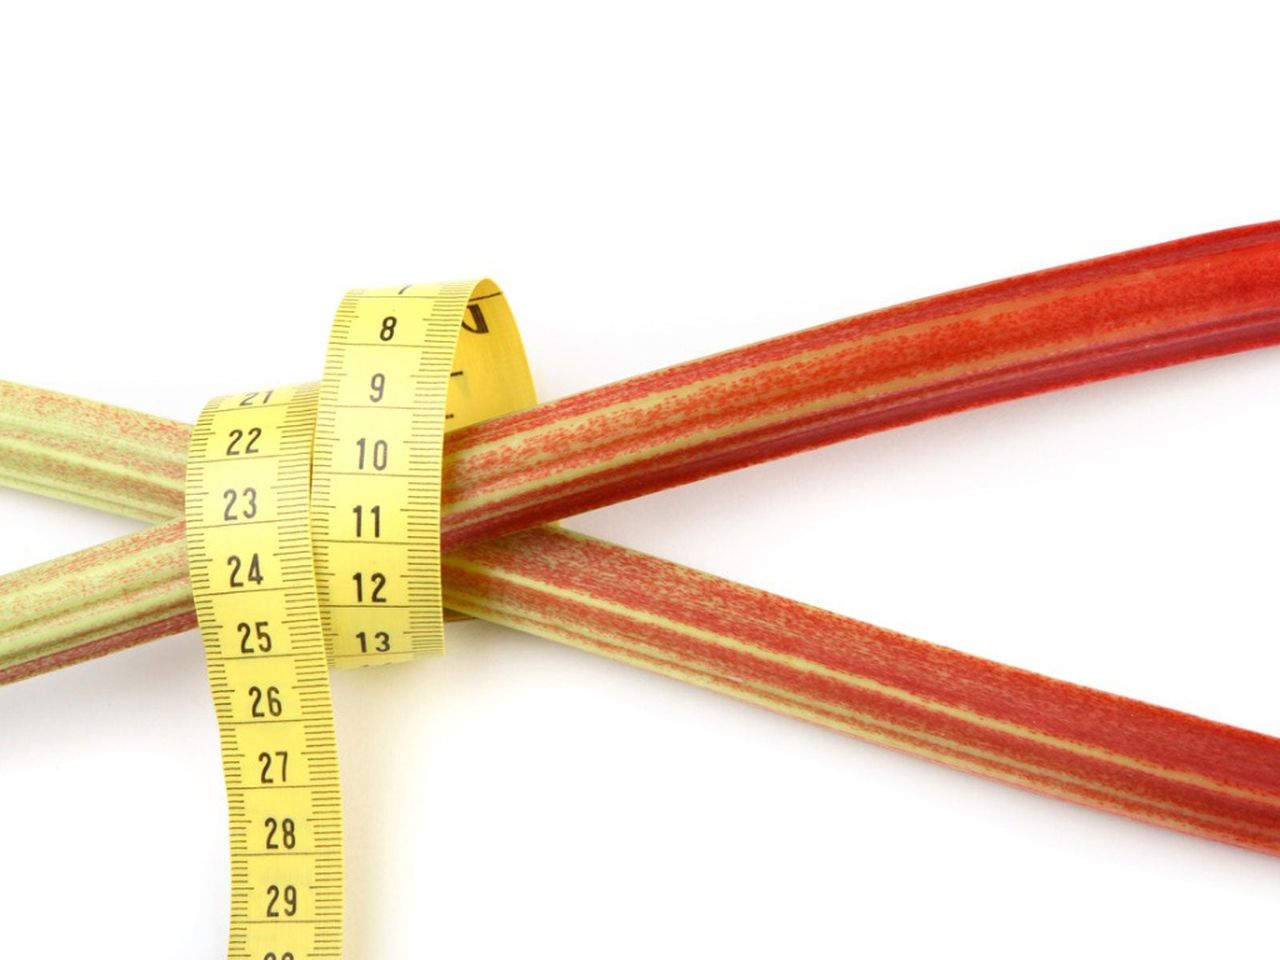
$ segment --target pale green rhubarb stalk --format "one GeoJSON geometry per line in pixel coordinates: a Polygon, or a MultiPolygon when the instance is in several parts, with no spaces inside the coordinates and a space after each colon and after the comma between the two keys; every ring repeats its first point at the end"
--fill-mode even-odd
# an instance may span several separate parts
{"type": "MultiPolygon", "coordinates": [[[[671,485],[836,440],[990,402],[1183,361],[1280,342],[1280,223],[1229,230],[1022,276],[866,314],[632,379],[456,431],[446,437],[442,540],[445,551],[671,485]]],[[[153,519],[179,513],[186,427],[14,385],[0,393],[0,480],[153,519]]],[[[0,644],[0,681],[30,674],[76,656],[25,636],[23,643],[0,644]]],[[[138,642],[156,634],[124,618],[119,641],[138,642]]],[[[84,639],[84,655],[109,649],[101,637],[84,639]]]]}
{"type": "MultiPolygon", "coordinates": [[[[186,567],[184,532],[169,523],[0,579],[0,682],[18,679],[189,628],[192,603],[189,582],[173,575],[186,567]]],[[[166,520],[182,513],[189,425],[61,394],[0,381],[0,483],[14,487],[148,521],[166,520]]]]}
{"type": "Polygon", "coordinates": [[[124,409],[0,380],[0,483],[29,491],[149,521],[164,520],[182,512],[187,439],[189,426],[124,409]]]}
{"type": "MultiPolygon", "coordinates": [[[[0,578],[0,683],[15,681],[196,627],[193,600],[188,577],[184,525],[176,520],[0,578]]],[[[89,498],[74,497],[75,502],[89,502],[89,498]]]]}
{"type": "MultiPolygon", "coordinates": [[[[1280,855],[1280,740],[992,663],[553,527],[543,527],[454,551],[444,559],[445,601],[455,609],[681,680],[901,751],[1037,792],[1255,850],[1280,855]]],[[[0,581],[0,623],[14,623],[14,597],[29,602],[21,628],[53,645],[55,658],[70,660],[100,628],[166,633],[195,627],[183,554],[181,521],[170,521],[151,530],[0,581]],[[67,594],[94,599],[81,610],[57,604],[67,594]]],[[[0,650],[17,639],[8,629],[0,633],[0,650]]]]}

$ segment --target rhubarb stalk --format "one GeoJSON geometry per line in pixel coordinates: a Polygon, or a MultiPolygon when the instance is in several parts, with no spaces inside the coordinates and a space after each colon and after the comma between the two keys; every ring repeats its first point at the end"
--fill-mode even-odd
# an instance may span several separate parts
{"type": "MultiPolygon", "coordinates": [[[[456,550],[443,559],[445,601],[455,609],[722,693],[853,736],[1016,786],[1185,832],[1280,855],[1280,740],[982,660],[551,526],[456,550]]],[[[10,679],[196,625],[182,555],[182,521],[174,521],[76,556],[0,580],[0,652],[43,645],[41,657],[0,666],[0,677],[10,679]],[[61,606],[53,599],[70,595],[84,599],[61,606]]]]}
{"type": "Polygon", "coordinates": [[[1218,232],[961,290],[831,323],[593,390],[453,432],[446,437],[443,548],[453,548],[770,458],[979,405],[1219,354],[1280,343],[1280,222],[1218,232]]]}
{"type": "Polygon", "coordinates": [[[0,483],[61,499],[148,521],[165,520],[182,512],[189,426],[120,408],[0,380],[0,483]]]}
{"type": "MultiPolygon", "coordinates": [[[[1280,342],[1280,225],[1261,225],[1199,237],[953,293],[831,324],[606,387],[458,431],[447,438],[444,526],[446,600],[450,606],[708,687],[880,743],[1034,790],[1271,853],[1280,853],[1280,740],[1000,666],[573,534],[544,528],[479,543],[528,526],[749,463],[970,406],[1197,358],[1280,342]]],[[[175,521],[143,535],[0,581],[0,682],[192,625],[180,548],[181,524],[175,521]],[[54,601],[74,576],[88,606],[54,601]]],[[[173,425],[144,438],[157,449],[124,467],[137,472],[123,496],[106,490],[111,473],[80,445],[45,444],[29,422],[0,436],[12,479],[27,487],[138,513],[139,504],[154,502],[163,517],[182,430],[173,425]]]]}

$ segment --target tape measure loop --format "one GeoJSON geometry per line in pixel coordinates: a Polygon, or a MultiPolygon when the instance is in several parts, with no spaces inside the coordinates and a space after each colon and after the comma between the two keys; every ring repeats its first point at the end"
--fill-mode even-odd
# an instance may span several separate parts
{"type": "Polygon", "coordinates": [[[341,957],[343,897],[341,797],[328,667],[378,664],[444,652],[440,570],[441,461],[444,432],[536,403],[523,345],[503,293],[490,279],[350,292],[335,313],[322,383],[220,397],[208,403],[192,433],[188,462],[186,509],[189,567],[222,744],[231,837],[232,907],[229,958],[314,960],[341,957]]]}
{"type": "Polygon", "coordinates": [[[490,279],[351,291],[337,310],[331,334],[317,420],[312,505],[317,580],[326,642],[338,667],[371,665],[442,653],[444,643],[439,544],[443,432],[536,403],[522,342],[504,295],[490,279]]]}

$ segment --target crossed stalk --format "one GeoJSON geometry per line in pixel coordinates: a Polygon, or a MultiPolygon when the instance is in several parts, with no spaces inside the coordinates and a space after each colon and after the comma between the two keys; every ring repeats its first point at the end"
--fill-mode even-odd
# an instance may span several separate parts
{"type": "MultiPolygon", "coordinates": [[[[966,408],[1195,359],[1280,343],[1280,229],[1280,223],[1234,229],[988,284],[854,317],[613,384],[447,434],[442,524],[443,584],[448,608],[648,669],[953,767],[1162,826],[1280,855],[1280,739],[1034,674],[895,633],[546,524],[563,517],[746,465],[966,408]]],[[[35,389],[0,383],[0,482],[154,522],[150,529],[0,579],[0,684],[195,627],[181,519],[188,425],[35,389]]]]}

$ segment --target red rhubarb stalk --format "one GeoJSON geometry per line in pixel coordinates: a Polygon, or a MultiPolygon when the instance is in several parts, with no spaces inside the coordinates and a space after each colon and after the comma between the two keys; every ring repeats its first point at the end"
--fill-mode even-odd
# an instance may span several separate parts
{"type": "Polygon", "coordinates": [[[1009,279],[865,314],[613,384],[450,433],[446,439],[443,545],[446,550],[767,459],[984,404],[1209,356],[1280,343],[1280,222],[1223,231],[1009,279]]]}
{"type": "Polygon", "coordinates": [[[1280,855],[1280,740],[974,657],[563,530],[545,527],[456,551],[444,559],[445,600],[452,608],[697,684],[864,739],[1010,784],[1198,835],[1280,855]]]}
{"type": "MultiPolygon", "coordinates": [[[[1280,855],[1280,740],[983,660],[563,530],[546,527],[455,551],[443,560],[445,599],[452,608],[719,692],[869,741],[1027,789],[1204,837],[1280,855]]],[[[196,625],[187,579],[179,564],[155,561],[183,553],[181,520],[77,556],[78,561],[25,572],[27,596],[53,598],[77,590],[82,601],[74,611],[28,610],[22,633],[46,637],[51,652],[3,672],[8,680],[196,625]],[[122,594],[120,577],[147,582],[122,594]],[[86,640],[98,620],[106,624],[106,634],[86,640]],[[151,568],[145,575],[121,565],[151,568]]],[[[0,621],[6,593],[0,589],[0,621]]]]}

